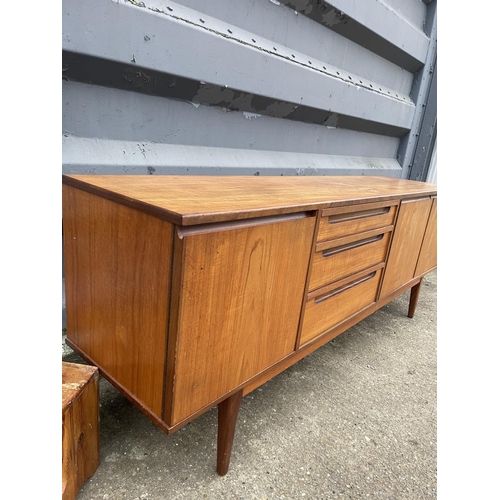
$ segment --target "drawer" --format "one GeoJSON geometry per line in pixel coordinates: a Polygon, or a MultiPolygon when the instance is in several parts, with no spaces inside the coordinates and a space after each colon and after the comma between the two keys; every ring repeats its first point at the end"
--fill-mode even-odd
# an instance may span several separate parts
{"type": "Polygon", "coordinates": [[[398,201],[393,201],[373,203],[343,207],[323,209],[319,227],[317,241],[322,241],[329,240],[387,226],[393,225],[398,201]]]}
{"type": "Polygon", "coordinates": [[[328,242],[318,243],[313,260],[309,287],[310,291],[332,282],[351,275],[385,261],[391,233],[392,226],[368,232],[328,242]]]}
{"type": "Polygon", "coordinates": [[[306,303],[300,341],[301,345],[311,340],[330,329],[371,304],[375,302],[383,266],[382,264],[363,273],[359,273],[351,278],[342,281],[331,288],[319,294],[315,293],[310,295],[306,303]]]}

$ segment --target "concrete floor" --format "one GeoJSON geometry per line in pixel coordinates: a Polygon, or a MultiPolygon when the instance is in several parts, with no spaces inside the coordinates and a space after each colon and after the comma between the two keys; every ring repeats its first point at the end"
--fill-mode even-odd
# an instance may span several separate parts
{"type": "MultiPolygon", "coordinates": [[[[239,414],[229,473],[221,478],[216,472],[217,409],[213,408],[171,436],[167,436],[101,377],[101,465],[79,492],[77,500],[160,499],[355,499],[416,500],[436,497],[437,481],[436,379],[437,375],[436,338],[437,272],[432,272],[425,278],[414,319],[407,318],[409,291],[244,398],[239,414]]],[[[63,351],[63,361],[82,362],[70,349],[63,351]]]]}

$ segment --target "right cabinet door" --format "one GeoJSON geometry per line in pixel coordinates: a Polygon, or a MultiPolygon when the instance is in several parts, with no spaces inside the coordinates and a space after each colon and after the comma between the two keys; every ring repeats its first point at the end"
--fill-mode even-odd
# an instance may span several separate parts
{"type": "Polygon", "coordinates": [[[423,242],[416,269],[415,276],[423,275],[437,267],[437,198],[433,199],[433,200],[429,219],[425,233],[423,242]]]}
{"type": "Polygon", "coordinates": [[[415,275],[424,236],[426,230],[433,201],[430,197],[423,199],[405,200],[401,202],[389,255],[383,280],[380,297],[382,298],[401,287],[411,280],[415,275]]]}

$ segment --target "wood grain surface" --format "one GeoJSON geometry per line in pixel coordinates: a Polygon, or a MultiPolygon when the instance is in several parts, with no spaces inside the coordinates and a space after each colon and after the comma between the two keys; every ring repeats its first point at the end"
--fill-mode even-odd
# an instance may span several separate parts
{"type": "Polygon", "coordinates": [[[326,290],[319,295],[310,294],[305,307],[304,318],[300,340],[301,345],[308,342],[375,302],[381,275],[381,267],[377,269],[361,272],[331,285],[330,290],[326,290]]]}
{"type": "Polygon", "coordinates": [[[322,210],[318,235],[318,241],[330,240],[349,235],[393,225],[398,202],[396,199],[389,202],[370,203],[346,207],[326,209],[322,210]]]}
{"type": "Polygon", "coordinates": [[[98,370],[94,367],[62,362],[62,369],[62,500],[74,500],[78,492],[86,480],[93,475],[99,464],[100,458],[99,386],[98,370]]]}
{"type": "Polygon", "coordinates": [[[400,287],[412,279],[415,275],[415,270],[428,220],[432,202],[430,198],[402,201],[398,216],[381,289],[380,297],[387,295],[400,287]]]}
{"type": "Polygon", "coordinates": [[[313,260],[310,280],[309,285],[309,290],[317,289],[330,283],[348,276],[374,265],[385,261],[391,233],[391,227],[380,229],[356,235],[356,238],[350,238],[348,243],[343,243],[345,239],[335,240],[323,246],[324,250],[316,251],[313,260]]]}
{"type": "Polygon", "coordinates": [[[89,383],[94,375],[98,372],[98,367],[66,362],[62,362],[62,411],[64,412],[80,393],[84,386],[89,383]]]}
{"type": "Polygon", "coordinates": [[[437,267],[437,198],[433,200],[429,220],[425,233],[415,273],[416,276],[424,274],[437,267]]]}
{"type": "Polygon", "coordinates": [[[228,471],[231,453],[234,437],[239,409],[241,404],[243,393],[242,389],[218,404],[218,425],[217,448],[217,471],[219,475],[224,476],[228,471]]]}
{"type": "Polygon", "coordinates": [[[183,274],[180,286],[181,293],[177,331],[173,409],[171,425],[232,390],[294,350],[315,223],[315,217],[304,217],[300,219],[184,236],[183,274]]]}
{"type": "Polygon", "coordinates": [[[63,183],[78,187],[181,225],[186,225],[233,220],[318,209],[332,206],[374,202],[383,200],[436,194],[436,186],[428,183],[384,177],[336,176],[307,177],[247,176],[162,176],[98,175],[63,175],[63,183]]]}
{"type": "Polygon", "coordinates": [[[172,243],[172,225],[157,218],[68,186],[63,186],[63,214],[67,319],[67,337],[121,385],[137,398],[156,415],[161,416],[166,348],[166,330],[172,243]]]}
{"type": "Polygon", "coordinates": [[[214,405],[220,403],[222,431],[218,470],[223,473],[227,468],[237,413],[237,398],[334,337],[412,286],[411,315],[415,309],[420,276],[435,266],[437,188],[433,184],[382,177],[332,177],[84,176],[63,176],[63,211],[68,343],[78,352],[100,368],[103,374],[160,427],[171,433],[214,405]],[[382,296],[376,302],[383,277],[382,296]]]}

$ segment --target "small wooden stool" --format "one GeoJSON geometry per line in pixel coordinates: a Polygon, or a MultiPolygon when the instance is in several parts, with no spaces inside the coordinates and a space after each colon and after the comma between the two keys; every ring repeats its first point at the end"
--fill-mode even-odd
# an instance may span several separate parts
{"type": "Polygon", "coordinates": [[[99,384],[98,369],[91,366],[62,362],[62,500],[74,500],[79,490],[86,480],[93,475],[99,464],[100,454],[99,409],[99,384]]]}

